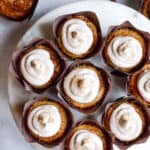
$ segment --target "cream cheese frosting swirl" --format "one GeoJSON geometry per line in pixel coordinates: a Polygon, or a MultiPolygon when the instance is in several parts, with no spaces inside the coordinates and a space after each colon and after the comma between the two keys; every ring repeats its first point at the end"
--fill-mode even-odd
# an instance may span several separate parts
{"type": "Polygon", "coordinates": [[[113,38],[108,47],[108,55],[113,64],[115,64],[117,66],[125,68],[131,68],[135,66],[141,61],[143,54],[143,50],[141,45],[139,41],[136,39],[130,36],[120,36],[113,38]]]}
{"type": "Polygon", "coordinates": [[[150,102],[150,70],[145,70],[138,78],[137,84],[138,90],[140,94],[146,101],[150,102]]]}
{"type": "Polygon", "coordinates": [[[94,39],[92,30],[88,26],[85,21],[75,18],[77,19],[70,19],[65,22],[62,29],[62,41],[65,48],[70,52],[77,55],[83,54],[87,52],[91,47],[94,39]]]}
{"type": "Polygon", "coordinates": [[[140,116],[136,111],[134,107],[129,104],[125,103],[121,103],[117,108],[114,109],[112,114],[110,118],[110,128],[112,132],[119,140],[126,141],[131,141],[135,139],[141,134],[142,130],[142,120],[140,116]]]}
{"type": "Polygon", "coordinates": [[[72,137],[70,143],[70,150],[103,150],[103,143],[100,137],[93,133],[87,130],[78,130],[80,131],[76,131],[72,137]]]}
{"type": "Polygon", "coordinates": [[[53,74],[54,70],[54,66],[53,62],[50,57],[51,57],[49,52],[43,49],[35,49],[25,55],[21,60],[21,70],[24,77],[29,83],[35,86],[41,86],[47,83],[51,78],[53,74]]]}
{"type": "Polygon", "coordinates": [[[30,130],[35,134],[41,137],[50,137],[54,135],[59,131],[61,124],[61,117],[59,111],[55,106],[49,105],[43,105],[41,106],[40,106],[36,108],[31,111],[28,117],[27,123],[30,130]]]}
{"type": "Polygon", "coordinates": [[[96,97],[99,91],[100,87],[100,81],[98,76],[96,72],[91,69],[85,68],[75,68],[65,77],[63,85],[64,87],[65,93],[75,101],[81,103],[88,103],[94,100],[96,97]]]}

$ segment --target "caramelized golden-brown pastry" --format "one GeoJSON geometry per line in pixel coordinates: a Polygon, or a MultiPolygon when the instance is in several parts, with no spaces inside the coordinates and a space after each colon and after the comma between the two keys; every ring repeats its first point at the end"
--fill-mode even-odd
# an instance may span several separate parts
{"type": "Polygon", "coordinates": [[[140,0],[142,1],[141,4],[141,13],[147,17],[148,18],[150,18],[150,0],[140,0]]]}
{"type": "Polygon", "coordinates": [[[142,69],[140,69],[140,70],[129,77],[128,86],[128,90],[130,94],[134,95],[137,99],[138,100],[145,105],[149,107],[150,107],[150,63],[146,63],[142,69]]]}
{"type": "Polygon", "coordinates": [[[104,70],[99,68],[88,62],[79,62],[77,61],[76,63],[72,64],[68,70],[66,72],[63,79],[62,80],[59,84],[58,89],[59,95],[71,106],[77,109],[82,112],[87,113],[89,113],[95,111],[100,105],[103,101],[109,90],[110,83],[110,79],[108,75],[104,70]]]}
{"type": "Polygon", "coordinates": [[[63,53],[64,54],[70,58],[72,59],[83,58],[88,57],[94,53],[98,50],[101,43],[101,32],[99,27],[99,23],[95,13],[91,12],[82,12],[80,13],[70,14],[58,17],[55,21],[53,26],[54,30],[54,34],[60,48],[63,53]]]}
{"type": "Polygon", "coordinates": [[[32,102],[25,111],[24,116],[23,122],[27,133],[33,138],[35,142],[37,142],[46,146],[53,146],[59,143],[65,136],[72,124],[72,117],[70,113],[66,107],[58,102],[53,100],[47,99],[41,99],[43,100],[39,100],[32,102]]]}
{"type": "Polygon", "coordinates": [[[147,54],[150,49],[148,43],[148,42],[150,39],[150,37],[148,33],[141,31],[138,30],[128,22],[125,22],[119,26],[113,27],[107,36],[105,40],[105,43],[103,47],[103,55],[104,59],[109,66],[120,72],[126,73],[127,74],[135,71],[141,67],[145,62],[147,58],[147,54]]]}
{"type": "Polygon", "coordinates": [[[149,119],[148,114],[146,110],[141,103],[140,103],[135,99],[132,97],[122,97],[117,100],[114,101],[107,104],[105,109],[105,113],[103,117],[104,125],[106,130],[111,134],[113,138],[115,143],[119,145],[120,147],[123,146],[127,147],[128,146],[131,144],[138,143],[137,141],[142,141],[143,138],[147,139],[147,138],[149,135],[149,130],[148,132],[149,124],[149,119]]]}
{"type": "Polygon", "coordinates": [[[28,17],[31,17],[37,4],[38,0],[0,0],[0,14],[14,20],[20,20],[24,19],[28,17]]]}
{"type": "Polygon", "coordinates": [[[17,76],[17,79],[24,85],[27,90],[33,90],[36,92],[41,92],[48,88],[51,85],[56,82],[58,78],[62,73],[64,65],[64,61],[61,59],[56,50],[53,44],[49,41],[42,39],[40,39],[30,44],[23,49],[21,50],[15,51],[14,54],[15,58],[13,58],[12,63],[13,68],[17,76]],[[17,55],[15,54],[18,53],[17,55]]]}
{"type": "Polygon", "coordinates": [[[87,121],[89,122],[85,122],[77,124],[69,133],[66,138],[65,143],[65,150],[99,150],[111,150],[112,148],[112,144],[111,139],[104,129],[103,129],[100,127],[95,123],[91,121],[87,121]]]}

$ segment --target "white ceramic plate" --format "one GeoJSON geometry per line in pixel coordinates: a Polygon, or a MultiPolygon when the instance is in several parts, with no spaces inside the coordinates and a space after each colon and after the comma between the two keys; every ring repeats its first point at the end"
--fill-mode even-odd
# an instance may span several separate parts
{"type": "MultiPolygon", "coordinates": [[[[38,20],[26,33],[19,42],[17,46],[17,47],[21,47],[25,45],[33,39],[39,37],[51,39],[53,39],[52,30],[52,23],[56,17],[64,14],[82,11],[88,11],[88,10],[92,11],[96,13],[100,21],[102,30],[103,37],[105,37],[109,26],[114,25],[118,25],[123,22],[127,20],[128,20],[134,25],[138,28],[146,31],[150,31],[150,21],[143,16],[139,13],[132,9],[127,7],[120,4],[107,1],[97,1],[91,0],[93,1],[82,1],[66,5],[56,9],[48,13],[38,20]]],[[[19,124],[19,121],[21,117],[22,110],[24,103],[33,97],[37,95],[29,92],[26,92],[18,82],[17,80],[13,78],[13,77],[9,72],[9,82],[8,86],[9,94],[9,101],[11,110],[17,125],[19,124]]],[[[113,100],[117,98],[126,94],[125,91],[125,80],[126,79],[113,76],[112,78],[113,80],[113,87],[111,91],[105,101],[113,100]]],[[[133,150],[148,150],[150,146],[150,138],[146,143],[138,145],[135,145],[128,149],[133,150]]],[[[76,111],[71,109],[73,112],[74,116],[79,116],[75,118],[75,121],[82,120],[82,118],[86,117],[88,117],[76,111]]],[[[51,89],[51,94],[46,95],[52,98],[58,99],[56,95],[56,93],[55,89],[51,89]]],[[[43,147],[38,144],[32,144],[33,147],[37,150],[45,150],[47,149],[43,147]]],[[[92,62],[101,67],[102,67],[97,57],[90,59],[92,62]]],[[[56,147],[51,149],[55,150],[59,150],[60,149],[60,145],[56,147]]],[[[94,117],[97,119],[98,113],[95,113],[94,117]]]]}

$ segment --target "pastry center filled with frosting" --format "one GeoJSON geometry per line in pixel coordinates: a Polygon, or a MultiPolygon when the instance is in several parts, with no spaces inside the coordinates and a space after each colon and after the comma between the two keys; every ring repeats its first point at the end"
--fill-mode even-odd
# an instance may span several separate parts
{"type": "Polygon", "coordinates": [[[29,115],[28,120],[28,126],[31,131],[35,134],[42,137],[49,137],[54,135],[59,131],[61,124],[61,117],[59,111],[55,106],[49,105],[43,105],[38,107],[33,110],[32,111],[29,115]]]}
{"type": "Polygon", "coordinates": [[[65,48],[70,52],[77,55],[83,54],[87,52],[91,47],[93,43],[93,35],[92,31],[88,25],[87,26],[86,22],[80,19],[74,18],[75,19],[70,19],[65,22],[62,29],[62,41],[65,48]]]}
{"type": "Polygon", "coordinates": [[[115,64],[117,66],[125,68],[130,68],[135,66],[141,61],[143,54],[143,50],[141,45],[139,41],[136,39],[130,36],[117,36],[119,37],[115,37],[110,43],[108,47],[108,55],[113,64],[115,64]]]}
{"type": "Polygon", "coordinates": [[[76,131],[73,135],[71,139],[70,145],[70,149],[73,150],[103,150],[103,143],[100,137],[93,133],[87,130],[78,130],[80,131],[76,131]]]}
{"type": "Polygon", "coordinates": [[[41,86],[45,84],[50,80],[53,75],[54,71],[54,65],[52,59],[51,61],[50,53],[47,51],[43,49],[35,49],[28,53],[22,58],[21,63],[21,70],[24,77],[29,83],[35,86],[41,86]]]}
{"type": "Polygon", "coordinates": [[[75,101],[79,102],[80,103],[87,103],[93,101],[96,97],[99,91],[100,87],[100,83],[99,78],[96,72],[91,69],[85,68],[77,68],[73,70],[65,77],[63,85],[64,87],[65,93],[75,101]]]}
{"type": "Polygon", "coordinates": [[[136,111],[134,107],[129,104],[125,103],[121,103],[117,108],[114,109],[112,114],[110,118],[110,128],[112,132],[119,140],[126,141],[130,141],[135,139],[141,134],[142,130],[142,120],[140,116],[136,111]]]}
{"type": "Polygon", "coordinates": [[[145,70],[138,78],[137,84],[138,90],[140,94],[145,100],[150,102],[150,70],[145,70]]]}

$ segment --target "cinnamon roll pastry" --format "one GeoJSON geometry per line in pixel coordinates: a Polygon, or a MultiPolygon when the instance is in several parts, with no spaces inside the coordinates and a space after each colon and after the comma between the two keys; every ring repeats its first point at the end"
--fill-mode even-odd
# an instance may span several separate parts
{"type": "Polygon", "coordinates": [[[150,63],[146,63],[143,67],[142,69],[141,69],[137,72],[133,74],[129,77],[128,86],[128,90],[130,94],[135,96],[137,99],[138,100],[145,105],[149,107],[150,107],[150,63]]]}
{"type": "Polygon", "coordinates": [[[69,133],[66,138],[65,143],[65,150],[86,150],[111,150],[112,148],[112,144],[110,136],[109,136],[105,130],[100,127],[95,123],[91,121],[87,121],[89,122],[85,122],[77,124],[69,133]]]}
{"type": "Polygon", "coordinates": [[[80,61],[82,62],[77,62],[73,64],[69,67],[60,83],[58,85],[58,90],[59,96],[60,96],[71,106],[77,109],[82,112],[87,113],[89,113],[95,111],[100,105],[103,101],[107,94],[109,90],[110,84],[110,80],[109,76],[103,69],[99,68],[88,62],[84,62],[80,61]]]}
{"type": "Polygon", "coordinates": [[[142,14],[148,18],[150,18],[150,0],[141,0],[141,8],[140,9],[142,14]]]}
{"type": "Polygon", "coordinates": [[[67,133],[72,124],[72,117],[70,112],[65,106],[58,102],[53,100],[47,99],[40,99],[42,100],[37,100],[27,103],[30,103],[24,111],[23,120],[23,125],[25,129],[27,134],[28,134],[34,139],[33,141],[49,147],[53,146],[61,142],[61,141],[67,133]]]}
{"type": "Polygon", "coordinates": [[[64,66],[64,62],[60,57],[58,54],[56,49],[53,43],[43,39],[40,39],[30,44],[21,50],[19,50],[15,51],[13,55],[12,66],[13,69],[16,74],[16,78],[24,85],[27,90],[32,90],[36,92],[42,92],[55,82],[56,82],[58,78],[62,72],[64,66]]]}
{"type": "Polygon", "coordinates": [[[0,0],[0,14],[10,19],[17,21],[22,20],[26,18],[31,17],[35,9],[38,2],[38,0],[0,0]]]}
{"type": "Polygon", "coordinates": [[[150,36],[148,33],[138,30],[128,22],[125,22],[119,26],[113,27],[106,37],[105,42],[103,48],[103,57],[106,63],[111,67],[118,71],[126,74],[134,72],[138,69],[142,67],[145,62],[146,61],[148,52],[150,49],[148,42],[150,40],[150,36]]]}
{"type": "Polygon", "coordinates": [[[82,12],[78,13],[70,14],[58,17],[55,21],[53,27],[54,34],[62,53],[66,56],[72,59],[82,58],[89,57],[100,49],[101,39],[101,32],[100,27],[96,14],[92,12],[82,12]]]}
{"type": "Polygon", "coordinates": [[[122,146],[128,147],[129,146],[132,144],[138,143],[138,142],[142,141],[142,142],[148,138],[149,134],[149,129],[148,131],[149,125],[149,118],[147,110],[146,110],[144,106],[135,99],[132,97],[122,97],[117,100],[114,101],[107,104],[105,109],[105,113],[103,117],[103,120],[105,128],[110,133],[114,140],[114,143],[121,147],[122,146]]]}

